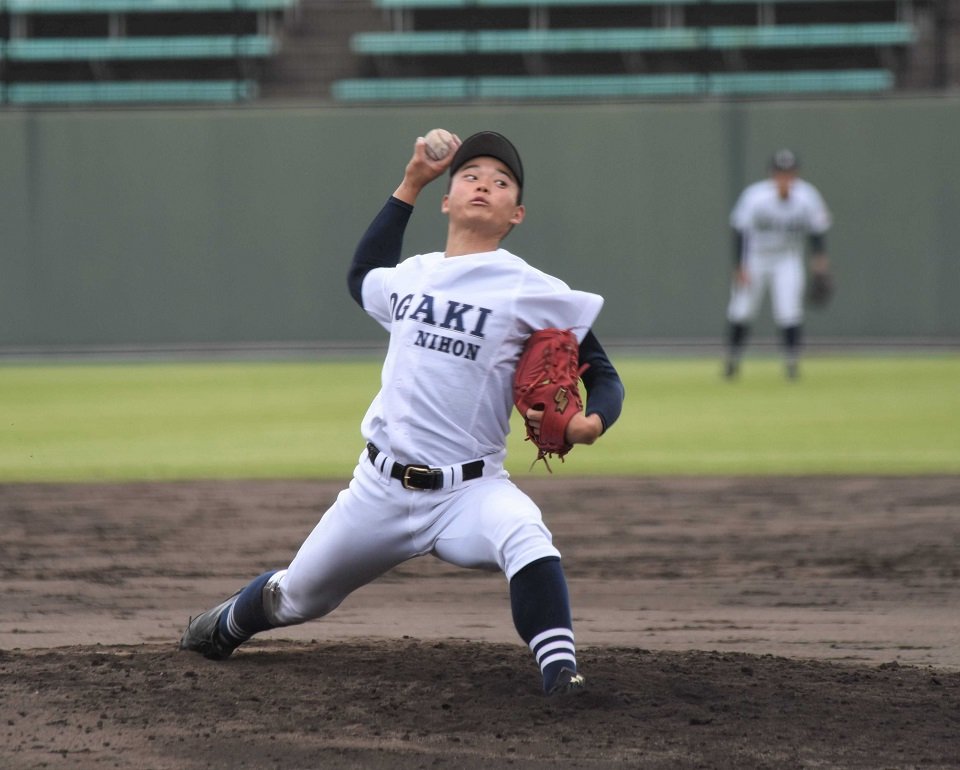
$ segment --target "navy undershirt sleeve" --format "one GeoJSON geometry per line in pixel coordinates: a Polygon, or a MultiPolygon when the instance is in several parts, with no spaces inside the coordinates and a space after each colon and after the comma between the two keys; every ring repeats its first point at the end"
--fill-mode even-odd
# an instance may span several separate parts
{"type": "Polygon", "coordinates": [[[733,241],[734,267],[738,268],[743,264],[744,250],[744,234],[739,230],[733,230],[733,241]]]}
{"type": "Polygon", "coordinates": [[[826,249],[826,239],[824,234],[820,233],[811,233],[809,236],[809,241],[811,252],[816,255],[825,253],[826,249]]]}
{"type": "Polygon", "coordinates": [[[581,376],[587,395],[587,403],[585,411],[586,415],[597,414],[603,423],[604,431],[610,428],[620,415],[625,394],[625,390],[621,378],[599,342],[592,331],[588,331],[580,346],[579,364],[589,364],[589,368],[581,376]]]}
{"type": "Polygon", "coordinates": [[[371,223],[356,247],[348,273],[347,282],[349,291],[354,300],[362,307],[362,289],[363,279],[370,270],[380,267],[395,267],[400,260],[404,233],[413,210],[412,206],[391,196],[371,223]]]}

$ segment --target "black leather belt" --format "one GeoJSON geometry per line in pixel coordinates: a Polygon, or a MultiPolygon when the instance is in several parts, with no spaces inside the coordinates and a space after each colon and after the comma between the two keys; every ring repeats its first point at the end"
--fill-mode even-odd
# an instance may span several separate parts
{"type": "MultiPolygon", "coordinates": [[[[390,469],[390,476],[401,482],[403,488],[417,490],[435,490],[443,488],[444,482],[445,470],[417,464],[403,465],[394,461],[390,469]]],[[[484,464],[484,460],[477,460],[460,465],[463,481],[469,481],[481,477],[484,464]]],[[[376,459],[381,454],[379,449],[371,443],[367,443],[367,453],[371,463],[376,467],[376,459]]]]}

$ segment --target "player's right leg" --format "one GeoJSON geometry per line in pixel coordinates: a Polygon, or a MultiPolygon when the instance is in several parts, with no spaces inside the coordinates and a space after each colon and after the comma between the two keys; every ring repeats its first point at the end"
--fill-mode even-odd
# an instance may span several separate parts
{"type": "Polygon", "coordinates": [[[516,630],[533,653],[541,670],[544,692],[551,696],[579,691],[585,687],[585,678],[578,672],[570,606],[566,581],[559,557],[546,557],[524,566],[510,581],[511,610],[516,630]]]}
{"type": "Polygon", "coordinates": [[[543,690],[549,696],[583,689],[585,678],[578,672],[569,598],[559,552],[552,543],[552,535],[544,523],[539,507],[507,478],[472,481],[451,499],[447,514],[426,537],[431,538],[435,555],[447,562],[468,568],[501,569],[509,581],[512,615],[517,632],[530,649],[540,671],[543,690]]]}
{"type": "Polygon", "coordinates": [[[399,525],[405,521],[396,503],[375,473],[369,473],[362,460],[348,489],[343,490],[302,545],[287,569],[263,573],[230,598],[191,620],[180,641],[180,649],[196,651],[211,659],[220,660],[228,657],[241,644],[257,633],[270,629],[293,625],[324,616],[336,608],[348,594],[414,555],[408,537],[399,525]]]}
{"type": "Polygon", "coordinates": [[[748,337],[750,329],[749,325],[743,322],[729,322],[727,336],[727,354],[724,365],[724,376],[728,379],[733,379],[738,375],[741,361],[748,337]]]}
{"type": "Polygon", "coordinates": [[[797,379],[802,340],[802,327],[804,319],[803,297],[805,281],[804,266],[801,258],[789,258],[779,262],[772,281],[771,295],[774,319],[781,333],[786,377],[791,380],[797,379]]]}
{"type": "Polygon", "coordinates": [[[780,328],[784,355],[784,370],[786,378],[790,380],[796,380],[799,376],[799,362],[802,339],[802,326],[798,324],[780,328]]]}
{"type": "Polygon", "coordinates": [[[190,619],[179,643],[179,649],[197,652],[212,660],[223,660],[230,656],[237,646],[257,632],[271,627],[267,622],[252,625],[248,630],[237,631],[235,635],[228,632],[229,620],[238,604],[250,615],[255,604],[262,608],[255,614],[262,617],[263,595],[270,580],[280,573],[271,570],[255,579],[243,589],[219,604],[203,613],[190,619]]]}
{"type": "Polygon", "coordinates": [[[749,259],[746,267],[747,279],[746,283],[736,283],[732,285],[726,316],[728,321],[726,344],[727,350],[724,365],[724,376],[728,379],[734,379],[739,372],[741,362],[749,337],[750,325],[758,312],[766,284],[766,275],[749,259]]]}

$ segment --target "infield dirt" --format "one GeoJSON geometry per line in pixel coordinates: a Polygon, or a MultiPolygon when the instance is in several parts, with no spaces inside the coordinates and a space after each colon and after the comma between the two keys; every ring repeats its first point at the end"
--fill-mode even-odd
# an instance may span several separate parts
{"type": "Polygon", "coordinates": [[[573,604],[579,661],[590,688],[576,698],[543,698],[532,657],[513,632],[504,577],[453,568],[428,557],[409,562],[356,593],[326,619],[263,634],[222,664],[174,649],[188,617],[227,596],[264,569],[283,567],[342,485],[316,481],[142,483],[122,485],[0,485],[0,569],[4,598],[0,608],[0,768],[25,768],[373,768],[947,768],[960,767],[960,478],[571,478],[560,472],[551,477],[517,480],[539,502],[564,558],[573,604]]]}

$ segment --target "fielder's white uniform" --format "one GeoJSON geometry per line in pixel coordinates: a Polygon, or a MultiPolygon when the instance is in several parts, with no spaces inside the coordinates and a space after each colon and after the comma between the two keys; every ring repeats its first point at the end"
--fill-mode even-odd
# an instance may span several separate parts
{"type": "Polygon", "coordinates": [[[327,615],[351,592],[409,558],[429,553],[458,566],[504,571],[508,580],[533,560],[559,555],[537,505],[508,479],[503,463],[513,401],[511,380],[525,340],[533,330],[548,327],[572,328],[581,341],[604,304],[601,296],[571,289],[563,282],[536,269],[506,250],[445,258],[442,252],[411,257],[395,267],[373,268],[363,280],[363,308],[391,334],[382,374],[382,386],[361,424],[364,439],[380,451],[374,463],[366,451],[361,455],[351,482],[315,527],[282,577],[275,619],[285,625],[327,615]],[[394,462],[444,468],[444,488],[432,492],[406,489],[388,473],[394,462]],[[483,459],[482,477],[463,482],[461,465],[483,459]]]}
{"type": "Polygon", "coordinates": [[[803,300],[806,272],[804,259],[807,237],[825,234],[831,225],[831,215],[819,191],[805,180],[798,178],[792,181],[789,197],[780,198],[775,181],[769,178],[755,183],[744,189],[731,214],[730,221],[732,227],[743,235],[743,266],[748,277],[747,284],[733,284],[727,315],[729,322],[737,324],[748,323],[756,317],[765,290],[769,287],[774,320],[780,328],[797,326],[803,322],[803,300]]]}

